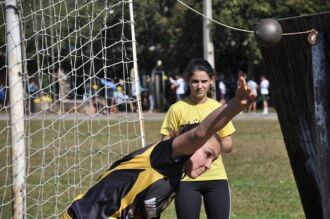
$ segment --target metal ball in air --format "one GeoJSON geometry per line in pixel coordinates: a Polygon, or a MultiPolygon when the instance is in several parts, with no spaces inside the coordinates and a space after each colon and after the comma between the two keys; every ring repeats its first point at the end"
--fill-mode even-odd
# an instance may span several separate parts
{"type": "Polygon", "coordinates": [[[262,19],[261,21],[256,24],[254,34],[256,40],[259,46],[264,47],[270,47],[278,43],[280,40],[282,36],[282,28],[278,21],[274,19],[262,19]]]}

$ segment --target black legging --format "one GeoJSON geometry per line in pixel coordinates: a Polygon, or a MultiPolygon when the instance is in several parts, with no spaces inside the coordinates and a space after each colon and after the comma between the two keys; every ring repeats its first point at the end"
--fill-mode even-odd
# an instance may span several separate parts
{"type": "Polygon", "coordinates": [[[175,198],[175,205],[177,217],[179,219],[200,219],[201,201],[202,195],[207,216],[208,219],[228,219],[230,214],[230,194],[228,182],[227,180],[212,180],[210,181],[197,181],[191,182],[181,181],[177,194],[175,198]]]}

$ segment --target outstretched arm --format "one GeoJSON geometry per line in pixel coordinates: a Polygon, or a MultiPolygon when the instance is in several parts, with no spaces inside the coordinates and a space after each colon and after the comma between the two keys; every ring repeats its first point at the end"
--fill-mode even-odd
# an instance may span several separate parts
{"type": "Polygon", "coordinates": [[[219,130],[223,128],[230,120],[244,109],[255,99],[255,95],[247,87],[246,82],[242,74],[240,74],[238,80],[238,86],[236,92],[235,97],[227,103],[221,106],[215,110],[210,114],[195,128],[175,138],[172,145],[174,153],[179,154],[192,154],[198,149],[215,133],[219,130]]]}

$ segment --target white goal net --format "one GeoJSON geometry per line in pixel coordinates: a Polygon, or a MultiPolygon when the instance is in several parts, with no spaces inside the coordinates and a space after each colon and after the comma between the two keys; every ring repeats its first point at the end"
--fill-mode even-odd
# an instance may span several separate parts
{"type": "Polygon", "coordinates": [[[138,79],[136,59],[133,8],[133,1],[114,0],[7,0],[0,3],[0,147],[0,218],[58,218],[75,196],[96,182],[97,177],[120,157],[140,147],[144,143],[143,124],[138,93],[138,79]]]}

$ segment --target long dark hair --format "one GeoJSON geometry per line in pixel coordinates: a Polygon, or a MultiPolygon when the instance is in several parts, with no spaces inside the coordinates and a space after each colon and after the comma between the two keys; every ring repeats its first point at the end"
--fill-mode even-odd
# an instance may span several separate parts
{"type": "Polygon", "coordinates": [[[189,81],[190,78],[195,71],[204,71],[208,74],[210,78],[215,77],[215,71],[214,69],[207,60],[199,58],[195,58],[190,61],[186,67],[184,74],[184,77],[186,81],[189,81]]]}
{"type": "MultiPolygon", "coordinates": [[[[194,73],[194,72],[199,71],[203,71],[207,73],[210,79],[214,79],[215,82],[216,78],[216,73],[214,69],[208,61],[204,59],[199,58],[195,58],[190,61],[186,67],[184,74],[184,78],[187,83],[189,83],[189,80],[194,73]]],[[[208,97],[212,97],[212,89],[209,89],[207,95],[208,97]]],[[[185,95],[190,95],[190,89],[189,89],[187,94],[185,95]]],[[[209,87],[212,88],[212,87],[213,86],[209,87]]]]}

